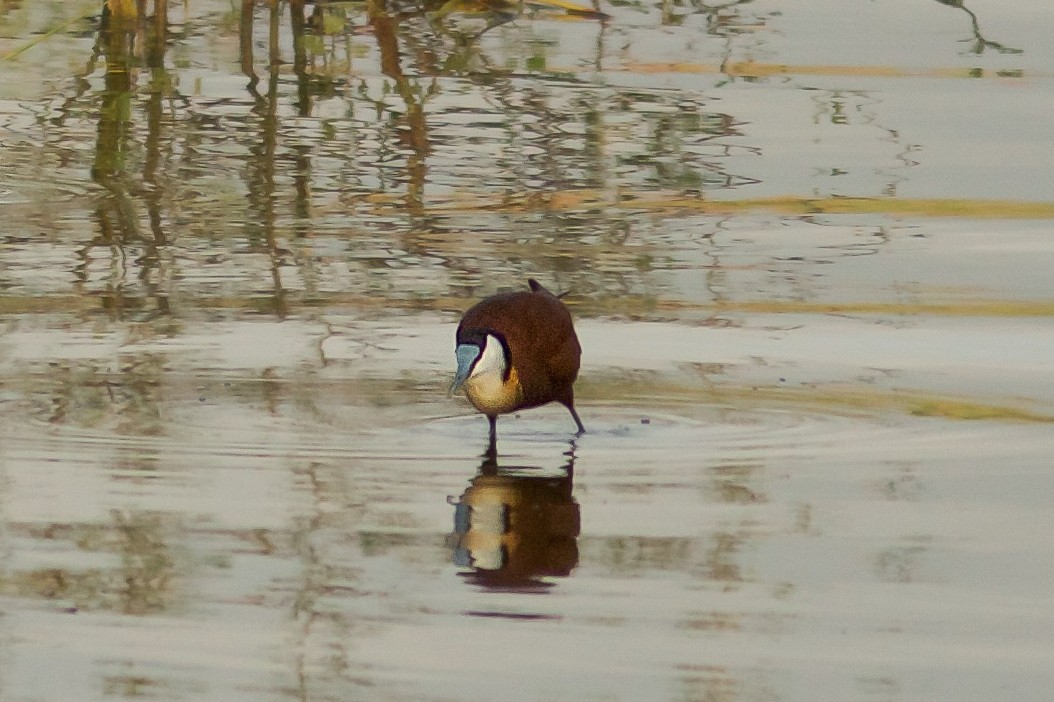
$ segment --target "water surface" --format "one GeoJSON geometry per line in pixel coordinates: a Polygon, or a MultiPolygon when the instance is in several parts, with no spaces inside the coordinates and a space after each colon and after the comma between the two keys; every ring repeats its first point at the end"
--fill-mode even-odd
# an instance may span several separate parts
{"type": "Polygon", "coordinates": [[[1054,99],[1049,3],[774,3],[599,3],[603,17],[544,6],[506,15],[409,4],[200,2],[148,3],[145,17],[103,12],[97,2],[0,2],[0,690],[4,701],[154,699],[185,700],[943,700],[1046,699],[1054,690],[1051,457],[1054,453],[1054,297],[1049,115],[1054,99]],[[483,459],[487,421],[447,394],[457,315],[483,294],[523,286],[528,276],[566,294],[584,347],[578,407],[589,433],[576,439],[566,410],[554,406],[500,419],[498,459],[483,459]]]}

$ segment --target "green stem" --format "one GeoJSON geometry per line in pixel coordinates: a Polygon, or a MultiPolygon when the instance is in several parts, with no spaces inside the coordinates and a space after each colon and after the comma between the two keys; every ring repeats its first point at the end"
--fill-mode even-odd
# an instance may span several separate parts
{"type": "Polygon", "coordinates": [[[14,49],[0,56],[0,61],[12,61],[26,51],[56,34],[62,32],[75,23],[82,21],[92,16],[95,13],[92,11],[73,18],[55,27],[36,37],[20,47],[14,49]]]}

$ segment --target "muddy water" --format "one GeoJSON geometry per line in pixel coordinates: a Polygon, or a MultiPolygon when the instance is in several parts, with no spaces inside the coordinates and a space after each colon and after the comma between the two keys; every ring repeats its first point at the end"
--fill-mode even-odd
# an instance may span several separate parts
{"type": "Polygon", "coordinates": [[[211,1],[146,4],[147,15],[100,14],[98,2],[0,2],[0,691],[3,701],[150,699],[182,700],[1044,700],[1054,694],[1054,519],[1053,204],[1051,193],[1054,13],[1047,2],[961,3],[669,3],[600,3],[608,19],[541,6],[517,17],[450,7],[343,3],[241,7],[211,1]],[[499,420],[499,458],[485,461],[486,421],[447,394],[457,313],[483,294],[524,284],[528,275],[567,292],[585,351],[577,395],[588,434],[575,439],[567,412],[548,407],[499,420]]]}

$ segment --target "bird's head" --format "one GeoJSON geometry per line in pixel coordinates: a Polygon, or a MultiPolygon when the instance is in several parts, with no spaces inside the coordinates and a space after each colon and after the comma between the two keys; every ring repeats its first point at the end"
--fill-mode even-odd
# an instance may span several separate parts
{"type": "Polygon", "coordinates": [[[469,379],[479,376],[492,373],[501,377],[503,381],[507,379],[510,365],[508,348],[503,338],[495,332],[484,330],[459,332],[455,354],[457,362],[457,370],[449,393],[455,393],[469,379]]]}

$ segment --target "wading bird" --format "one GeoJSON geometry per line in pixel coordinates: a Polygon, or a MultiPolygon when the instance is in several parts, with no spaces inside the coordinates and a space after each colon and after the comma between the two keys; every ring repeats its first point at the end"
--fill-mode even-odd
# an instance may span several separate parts
{"type": "Polygon", "coordinates": [[[498,415],[538,406],[554,401],[561,403],[569,410],[581,435],[585,429],[574,407],[573,384],[579,371],[581,350],[569,312],[561,300],[531,278],[528,282],[530,290],[499,293],[481,300],[464,314],[456,332],[456,356],[458,367],[451,389],[451,394],[463,386],[469,400],[477,410],[488,417],[490,428],[490,452],[496,448],[496,421],[498,415]]]}

